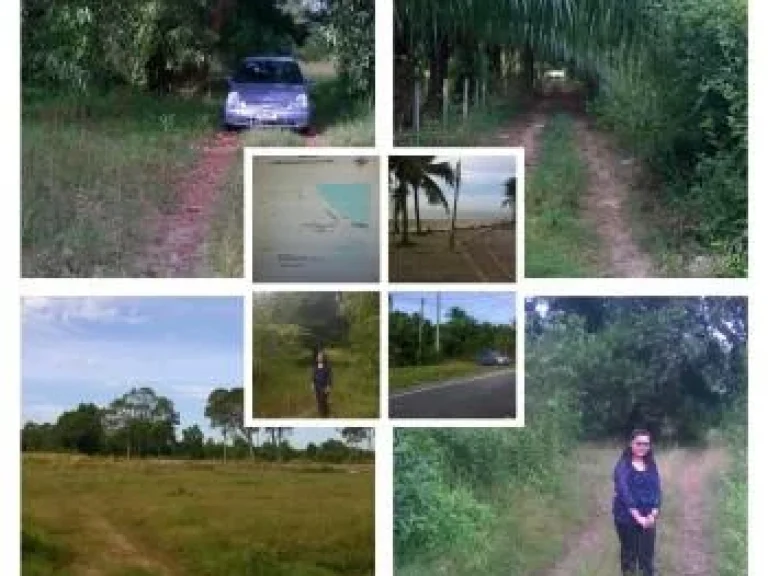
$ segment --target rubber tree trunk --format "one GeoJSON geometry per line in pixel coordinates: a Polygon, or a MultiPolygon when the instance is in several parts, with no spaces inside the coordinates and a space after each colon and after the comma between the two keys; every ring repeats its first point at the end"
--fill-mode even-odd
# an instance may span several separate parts
{"type": "Polygon", "coordinates": [[[535,71],[534,67],[535,65],[533,48],[530,42],[527,42],[523,48],[522,53],[523,80],[525,89],[529,94],[533,93],[535,77],[535,71]]]}
{"type": "Polygon", "coordinates": [[[436,114],[442,109],[443,86],[443,81],[447,78],[449,61],[451,56],[451,46],[445,39],[441,39],[435,49],[429,61],[429,79],[428,90],[424,104],[424,110],[428,113],[436,114]]]}

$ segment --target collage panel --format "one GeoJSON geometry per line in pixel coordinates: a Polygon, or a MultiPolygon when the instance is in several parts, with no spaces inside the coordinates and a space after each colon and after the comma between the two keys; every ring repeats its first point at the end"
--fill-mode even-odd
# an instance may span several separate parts
{"type": "Polygon", "coordinates": [[[519,173],[522,169],[522,150],[503,151],[490,155],[464,150],[459,153],[452,151],[444,155],[406,155],[389,157],[389,282],[503,282],[516,282],[516,251],[517,241],[516,208],[519,173]]]}
{"type": "Polygon", "coordinates": [[[393,0],[393,139],[396,147],[524,147],[530,172],[528,179],[526,276],[532,278],[746,278],[748,267],[748,2],[743,0],[655,1],[510,2],[503,0],[445,2],[438,0],[393,0]]]}
{"type": "Polygon", "coordinates": [[[400,419],[513,419],[517,418],[516,323],[516,294],[512,292],[484,292],[451,291],[445,292],[389,292],[389,417],[400,419]]]}
{"type": "Polygon", "coordinates": [[[200,2],[190,6],[177,2],[104,2],[86,6],[74,0],[66,0],[47,9],[25,4],[21,10],[21,276],[27,278],[239,278],[243,276],[243,242],[242,151],[244,147],[374,146],[375,1],[311,2],[284,0],[200,2]]]}
{"type": "Polygon", "coordinates": [[[745,574],[735,569],[746,559],[747,485],[747,299],[743,297],[556,297],[526,298],[526,424],[524,428],[395,428],[393,475],[395,570],[397,576],[451,574],[575,575],[652,574],[745,574]]]}
{"type": "Polygon", "coordinates": [[[295,418],[305,419],[328,418],[376,418],[379,414],[379,382],[380,298],[378,292],[327,292],[255,292],[253,298],[252,405],[248,408],[253,418],[295,418]]]}
{"type": "Polygon", "coordinates": [[[252,161],[252,213],[253,223],[252,274],[254,282],[263,283],[299,282],[308,283],[373,283],[379,281],[380,271],[379,257],[380,163],[376,155],[359,156],[341,155],[266,156],[256,150],[248,161],[252,161]]]}
{"type": "Polygon", "coordinates": [[[94,298],[24,298],[23,303],[22,363],[21,502],[22,574],[184,574],[188,576],[254,574],[374,575],[374,432],[373,428],[245,427],[243,420],[242,298],[100,297],[94,298]]]}

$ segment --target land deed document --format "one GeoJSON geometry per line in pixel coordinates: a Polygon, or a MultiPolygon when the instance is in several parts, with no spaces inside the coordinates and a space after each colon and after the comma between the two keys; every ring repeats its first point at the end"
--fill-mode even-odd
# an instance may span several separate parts
{"type": "Polygon", "coordinates": [[[254,160],[253,215],[253,280],[267,282],[377,282],[379,277],[379,158],[327,157],[316,158],[294,157],[263,157],[254,160]]]}

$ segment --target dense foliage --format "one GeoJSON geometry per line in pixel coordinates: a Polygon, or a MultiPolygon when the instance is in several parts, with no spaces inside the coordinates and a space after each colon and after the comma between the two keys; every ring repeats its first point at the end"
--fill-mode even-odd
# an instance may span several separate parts
{"type": "MultiPolygon", "coordinates": [[[[512,358],[515,352],[515,329],[513,325],[503,325],[481,322],[459,307],[453,307],[447,311],[447,319],[441,322],[439,328],[439,352],[436,344],[438,329],[435,323],[417,313],[412,314],[396,311],[390,312],[389,346],[390,366],[410,366],[420,364],[432,364],[448,358],[474,361],[475,356],[483,349],[493,349],[512,358]]],[[[434,303],[428,302],[429,307],[434,303]]]]}
{"type": "Polygon", "coordinates": [[[42,85],[83,91],[125,85],[143,89],[168,91],[184,85],[203,86],[219,71],[229,69],[238,58],[258,53],[298,52],[306,56],[325,60],[334,59],[350,93],[368,95],[373,89],[373,0],[308,2],[304,0],[261,0],[257,2],[240,0],[132,0],[126,1],[106,0],[23,0],[22,5],[22,76],[25,86],[42,85]],[[306,44],[311,48],[305,52],[301,50],[306,44]]]}
{"type": "Polygon", "coordinates": [[[747,0],[676,0],[650,3],[644,10],[646,39],[643,50],[628,60],[604,67],[602,90],[593,107],[596,114],[646,160],[663,181],[667,193],[663,198],[675,213],[682,235],[726,255],[727,272],[741,276],[746,272],[747,226],[747,0]]]}
{"type": "Polygon", "coordinates": [[[253,342],[255,374],[261,374],[265,360],[279,358],[297,360],[307,367],[313,352],[319,348],[343,347],[350,349],[359,361],[358,368],[366,373],[378,373],[379,307],[378,294],[357,292],[340,293],[318,292],[319,293],[260,294],[255,297],[254,306],[253,342]]]}
{"type": "Polygon", "coordinates": [[[243,388],[214,389],[209,396],[205,408],[205,414],[213,429],[221,429],[223,438],[221,442],[207,436],[197,424],[178,430],[179,415],[170,399],[156,394],[150,387],[133,388],[103,408],[91,403],[81,403],[76,408],[63,412],[54,423],[26,422],[21,431],[21,451],[26,452],[61,452],[94,455],[124,456],[129,458],[156,457],[195,459],[243,459],[276,460],[307,459],[320,462],[335,463],[369,461],[373,458],[372,447],[373,437],[371,428],[340,428],[343,440],[329,439],[318,445],[310,443],[303,449],[294,448],[288,440],[292,429],[284,427],[246,428],[243,422],[243,388]],[[258,444],[258,436],[263,433],[265,440],[258,444]]]}
{"type": "MultiPolygon", "coordinates": [[[[539,298],[526,301],[526,390],[549,389],[553,382],[574,394],[584,433],[588,438],[623,438],[632,427],[648,427],[658,438],[688,442],[702,441],[709,430],[721,424],[724,413],[746,396],[747,320],[745,298],[539,298]]],[[[540,408],[529,396],[528,403],[532,411],[540,408]]]]}

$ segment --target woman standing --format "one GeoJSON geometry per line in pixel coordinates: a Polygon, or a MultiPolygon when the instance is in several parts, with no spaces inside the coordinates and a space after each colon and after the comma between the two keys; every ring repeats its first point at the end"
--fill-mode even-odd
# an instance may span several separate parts
{"type": "Polygon", "coordinates": [[[324,418],[329,416],[329,404],[328,399],[332,385],[332,371],[325,352],[320,349],[316,353],[313,365],[312,387],[314,388],[319,415],[324,418]]]}
{"type": "Polygon", "coordinates": [[[655,528],[661,504],[661,481],[651,448],[651,434],[646,430],[634,430],[631,435],[629,446],[624,450],[614,470],[615,494],[613,504],[613,515],[621,549],[621,568],[624,575],[634,574],[638,568],[643,576],[654,576],[655,528]]]}

